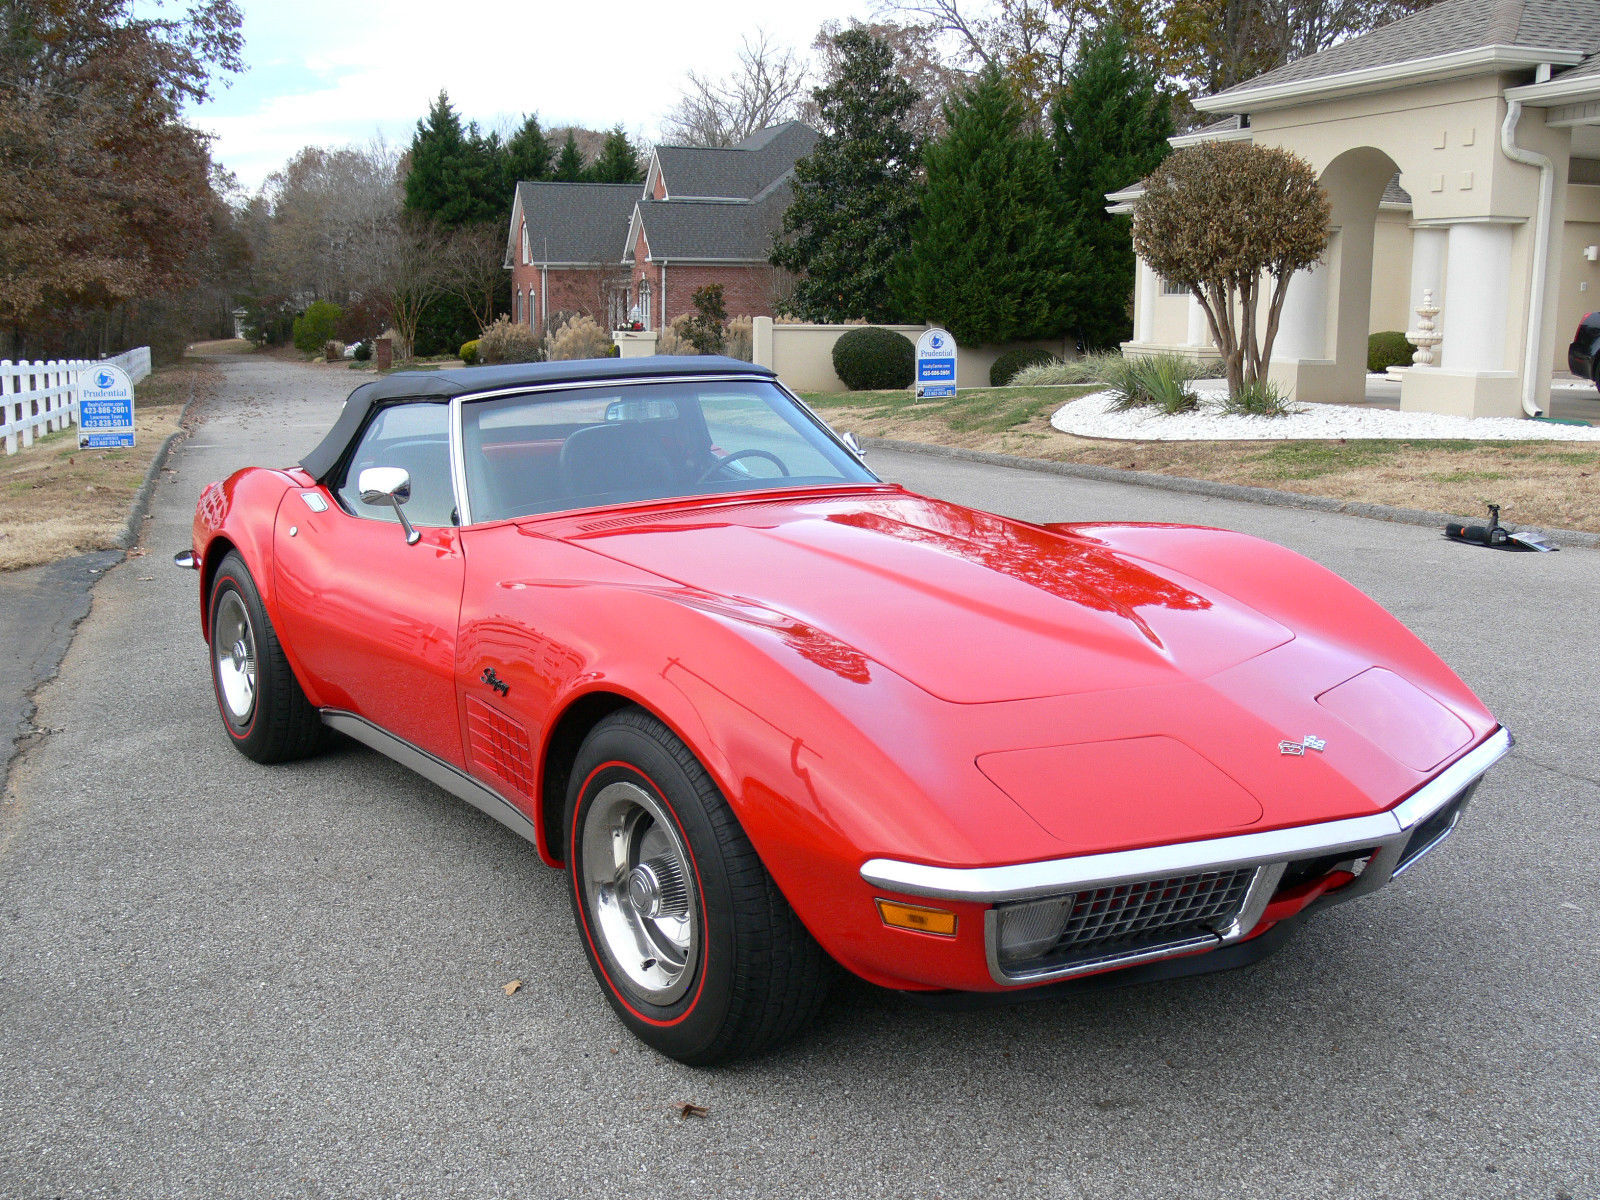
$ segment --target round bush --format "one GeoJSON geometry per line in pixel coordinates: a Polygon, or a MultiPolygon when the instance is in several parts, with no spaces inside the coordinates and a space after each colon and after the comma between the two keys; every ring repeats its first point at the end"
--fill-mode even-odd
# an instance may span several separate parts
{"type": "Polygon", "coordinates": [[[312,303],[301,316],[295,318],[292,328],[292,339],[296,348],[307,354],[315,354],[322,351],[326,343],[334,338],[336,327],[342,314],[338,306],[326,301],[319,300],[312,303]]]}
{"type": "Polygon", "coordinates": [[[1018,348],[1001,353],[990,369],[990,386],[999,387],[1008,386],[1019,372],[1028,367],[1058,362],[1055,356],[1044,350],[1036,348],[1018,348]]]}
{"type": "Polygon", "coordinates": [[[471,366],[477,363],[478,357],[479,343],[478,339],[473,339],[462,344],[459,351],[459,355],[464,365],[471,366]]]}
{"type": "Polygon", "coordinates": [[[365,362],[370,360],[372,356],[372,349],[371,342],[365,340],[356,345],[353,357],[357,362],[365,362]]]}
{"type": "Polygon", "coordinates": [[[915,375],[915,344],[903,334],[883,328],[867,326],[846,332],[834,343],[832,361],[835,372],[850,390],[880,390],[909,388],[915,375]]]}
{"type": "Polygon", "coordinates": [[[1403,333],[1396,331],[1385,331],[1371,334],[1368,343],[1367,367],[1368,373],[1383,373],[1393,366],[1412,366],[1414,348],[1406,339],[1403,333]]]}

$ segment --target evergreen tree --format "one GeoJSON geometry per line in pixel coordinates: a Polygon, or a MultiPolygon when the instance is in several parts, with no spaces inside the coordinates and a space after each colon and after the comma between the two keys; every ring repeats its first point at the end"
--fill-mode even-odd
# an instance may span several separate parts
{"type": "Polygon", "coordinates": [[[409,170],[404,183],[406,210],[423,214],[448,224],[456,224],[469,218],[474,204],[463,180],[468,160],[467,139],[459,118],[450,103],[446,92],[441,91],[426,116],[418,122],[409,150],[409,170]]]}
{"type": "Polygon", "coordinates": [[[585,167],[581,153],[578,148],[573,131],[569,129],[562,149],[554,167],[553,177],[556,181],[569,182],[578,182],[584,178],[585,167]]]}
{"type": "Polygon", "coordinates": [[[522,124],[504,143],[504,188],[508,196],[517,182],[542,180],[550,177],[553,156],[549,143],[536,115],[528,115],[522,124]]]}
{"type": "Polygon", "coordinates": [[[894,51],[884,40],[857,26],[832,38],[837,53],[826,84],[813,92],[823,134],[811,153],[795,165],[792,202],[783,217],[783,238],[775,243],[770,260],[798,277],[788,305],[794,314],[809,321],[840,322],[855,319],[889,323],[901,315],[887,281],[896,262],[908,252],[917,208],[915,178],[918,148],[908,120],[920,96],[894,69],[894,51]]]}
{"type": "Polygon", "coordinates": [[[611,183],[643,183],[644,173],[637,152],[619,124],[607,133],[599,156],[594,164],[588,169],[587,178],[594,182],[611,183]]]}
{"type": "Polygon", "coordinates": [[[945,325],[960,343],[979,344],[1061,336],[1069,326],[1067,265],[1068,243],[1050,143],[1044,135],[1029,131],[1023,107],[1013,88],[991,67],[945,107],[946,132],[925,152],[926,178],[911,251],[894,277],[897,293],[913,316],[945,325]]]}
{"type": "Polygon", "coordinates": [[[1123,189],[1151,173],[1168,152],[1167,138],[1174,132],[1170,98],[1160,92],[1155,73],[1135,56],[1122,32],[1112,26],[1094,37],[1084,36],[1065,91],[1052,108],[1051,123],[1061,191],[1069,223],[1069,303],[1074,327],[1089,346],[1110,347],[1132,336],[1129,309],[1134,286],[1135,262],[1131,238],[1131,217],[1105,213],[1105,194],[1123,189]]]}

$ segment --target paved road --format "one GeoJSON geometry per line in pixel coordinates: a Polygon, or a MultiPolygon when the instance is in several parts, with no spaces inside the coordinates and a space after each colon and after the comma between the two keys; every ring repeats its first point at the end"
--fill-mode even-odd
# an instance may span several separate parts
{"type": "Polygon", "coordinates": [[[798,1045],[737,1069],[698,1073],[652,1055],[623,1032],[599,997],[573,937],[561,881],[501,827],[380,758],[355,747],[294,767],[259,768],[232,751],[216,728],[189,576],[166,566],[201,486],[243,462],[292,460],[317,438],[350,382],[342,373],[249,359],[229,363],[226,389],[156,495],[149,555],[106,577],[37,719],[60,732],[19,762],[0,828],[0,1196],[940,1197],[1572,1197],[1600,1197],[1600,892],[1594,865],[1600,841],[1600,658],[1593,645],[1600,553],[1512,556],[1450,545],[1424,530],[887,453],[874,456],[880,471],[928,491],[1038,519],[1192,519],[1261,533],[1308,553],[1354,579],[1424,635],[1517,732],[1523,744],[1480,793],[1469,823],[1437,857],[1374,898],[1327,912],[1273,959],[1245,972],[988,1012],[932,1014],[858,984],[842,987],[817,1027],[798,1045]],[[706,1105],[706,1119],[680,1119],[680,1101],[706,1105]]]}

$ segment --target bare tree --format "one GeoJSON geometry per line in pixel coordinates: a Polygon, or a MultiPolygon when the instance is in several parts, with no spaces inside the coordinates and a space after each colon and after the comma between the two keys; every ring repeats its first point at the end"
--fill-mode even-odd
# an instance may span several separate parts
{"type": "Polygon", "coordinates": [[[1143,193],[1134,203],[1133,238],[1136,253],[1160,276],[1189,290],[1200,303],[1225,362],[1231,395],[1236,394],[1245,382],[1265,379],[1288,283],[1294,272],[1317,265],[1329,241],[1330,204],[1309,162],[1283,149],[1236,142],[1207,142],[1175,152],[1143,181],[1143,193]],[[1266,327],[1258,333],[1257,312],[1263,286],[1267,286],[1266,327]]]}
{"type": "Polygon", "coordinates": [[[666,143],[710,147],[730,147],[757,130],[797,118],[804,85],[805,63],[790,49],[773,46],[764,30],[743,39],[736,71],[718,80],[689,71],[684,94],[663,125],[666,143]]]}
{"type": "Polygon", "coordinates": [[[445,268],[449,277],[448,291],[464,300],[482,331],[494,320],[495,302],[506,276],[505,264],[506,240],[503,224],[491,221],[463,225],[449,232],[447,244],[445,268]]]}
{"type": "Polygon", "coordinates": [[[378,273],[378,287],[388,307],[402,342],[398,357],[411,358],[422,313],[430,303],[452,291],[455,276],[451,268],[448,235],[434,222],[415,213],[397,214],[380,232],[374,244],[374,265],[378,273]]]}

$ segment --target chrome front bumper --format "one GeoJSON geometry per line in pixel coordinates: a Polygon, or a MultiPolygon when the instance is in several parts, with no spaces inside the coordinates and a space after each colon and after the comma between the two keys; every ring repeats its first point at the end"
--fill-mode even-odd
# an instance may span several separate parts
{"type": "Polygon", "coordinates": [[[1405,871],[1449,834],[1464,808],[1466,793],[1514,745],[1510,733],[1502,728],[1390,810],[1373,815],[1222,838],[997,867],[965,868],[940,867],[880,858],[865,862],[860,874],[871,885],[899,894],[995,905],[1089,891],[1093,889],[1254,866],[1258,870],[1235,915],[1224,927],[1168,942],[1018,972],[1004,968],[997,955],[997,910],[991,906],[986,915],[986,946],[991,975],[998,984],[1013,985],[1058,979],[1214,948],[1244,939],[1256,926],[1290,865],[1299,860],[1328,857],[1347,850],[1367,856],[1357,878],[1334,894],[1341,901],[1369,893],[1405,871]]]}

